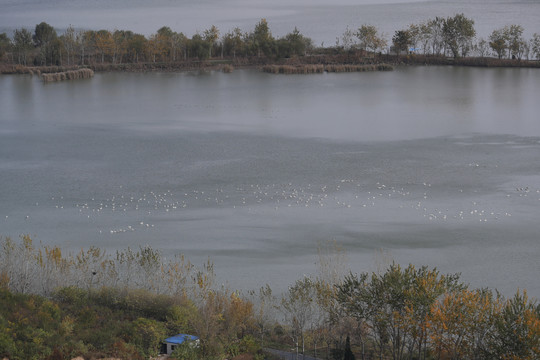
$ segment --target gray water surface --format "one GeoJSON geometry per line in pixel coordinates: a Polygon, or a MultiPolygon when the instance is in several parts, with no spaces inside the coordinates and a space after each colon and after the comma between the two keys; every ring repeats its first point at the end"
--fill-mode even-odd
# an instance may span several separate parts
{"type": "Polygon", "coordinates": [[[223,282],[244,290],[268,284],[281,290],[305,273],[314,273],[318,245],[334,239],[346,249],[352,271],[373,271],[381,248],[399,263],[435,266],[443,272],[461,272],[463,280],[479,287],[490,286],[510,295],[518,288],[526,288],[532,296],[540,297],[539,266],[540,152],[540,71],[533,69],[486,69],[439,67],[409,67],[383,73],[333,74],[305,76],[276,76],[249,70],[232,72],[140,74],[121,73],[99,74],[88,80],[47,84],[29,76],[0,76],[0,235],[13,237],[29,233],[37,240],[75,251],[93,245],[113,250],[148,244],[169,254],[183,253],[197,265],[211,257],[223,282]]]}

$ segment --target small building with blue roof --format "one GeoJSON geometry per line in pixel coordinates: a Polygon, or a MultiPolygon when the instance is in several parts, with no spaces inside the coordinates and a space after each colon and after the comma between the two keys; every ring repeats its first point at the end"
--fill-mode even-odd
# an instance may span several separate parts
{"type": "Polygon", "coordinates": [[[173,352],[178,345],[182,344],[187,341],[193,343],[197,347],[199,342],[199,337],[193,335],[185,334],[178,334],[168,338],[164,340],[162,345],[161,352],[162,353],[169,355],[173,352]]]}

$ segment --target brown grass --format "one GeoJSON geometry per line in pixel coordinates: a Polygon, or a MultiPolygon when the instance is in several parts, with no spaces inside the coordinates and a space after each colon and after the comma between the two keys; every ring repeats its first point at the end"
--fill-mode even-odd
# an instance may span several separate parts
{"type": "Polygon", "coordinates": [[[386,64],[361,65],[346,64],[340,65],[325,65],[325,71],[330,72],[360,72],[381,71],[391,71],[394,69],[393,66],[386,64]]]}
{"type": "Polygon", "coordinates": [[[324,73],[324,65],[307,65],[269,65],[263,66],[262,70],[265,72],[275,74],[307,74],[324,73]]]}
{"type": "Polygon", "coordinates": [[[225,73],[232,73],[234,69],[234,67],[233,66],[229,64],[226,64],[221,66],[221,71],[225,73]]]}
{"type": "Polygon", "coordinates": [[[85,69],[71,70],[62,72],[50,73],[45,73],[41,74],[42,80],[45,82],[52,82],[70,80],[82,79],[86,79],[90,78],[94,76],[94,71],[90,69],[84,68],[85,69]]]}
{"type": "Polygon", "coordinates": [[[265,72],[275,74],[310,74],[328,72],[356,72],[379,71],[389,71],[393,70],[393,66],[386,64],[360,65],[348,64],[333,64],[329,65],[315,64],[307,64],[303,65],[266,65],[261,69],[265,72]]]}

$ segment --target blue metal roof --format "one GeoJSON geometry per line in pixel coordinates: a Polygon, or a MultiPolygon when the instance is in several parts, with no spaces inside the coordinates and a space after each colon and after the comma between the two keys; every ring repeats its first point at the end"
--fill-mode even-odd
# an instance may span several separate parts
{"type": "Polygon", "coordinates": [[[164,342],[169,343],[177,344],[181,344],[185,341],[187,340],[190,341],[194,341],[199,339],[197,336],[185,334],[177,334],[177,335],[170,337],[164,340],[164,342]]]}

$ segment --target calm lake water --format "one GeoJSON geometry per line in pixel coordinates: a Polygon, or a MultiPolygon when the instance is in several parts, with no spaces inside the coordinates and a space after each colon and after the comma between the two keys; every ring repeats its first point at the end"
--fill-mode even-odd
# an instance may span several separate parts
{"type": "Polygon", "coordinates": [[[46,84],[29,76],[0,76],[0,235],[15,237],[25,233],[46,244],[56,244],[73,251],[93,245],[113,250],[148,244],[169,254],[185,253],[196,265],[211,257],[222,280],[235,288],[256,288],[267,283],[280,290],[305,273],[314,273],[318,245],[334,239],[346,249],[352,271],[374,271],[378,262],[391,258],[401,263],[435,266],[444,272],[461,272],[463,280],[475,286],[490,286],[510,296],[518,287],[528,289],[531,296],[540,297],[540,223],[540,101],[540,71],[536,69],[485,69],[438,67],[407,67],[392,72],[290,76],[271,75],[249,70],[226,74],[218,72],[198,73],[98,74],[90,80],[46,84]]]}

